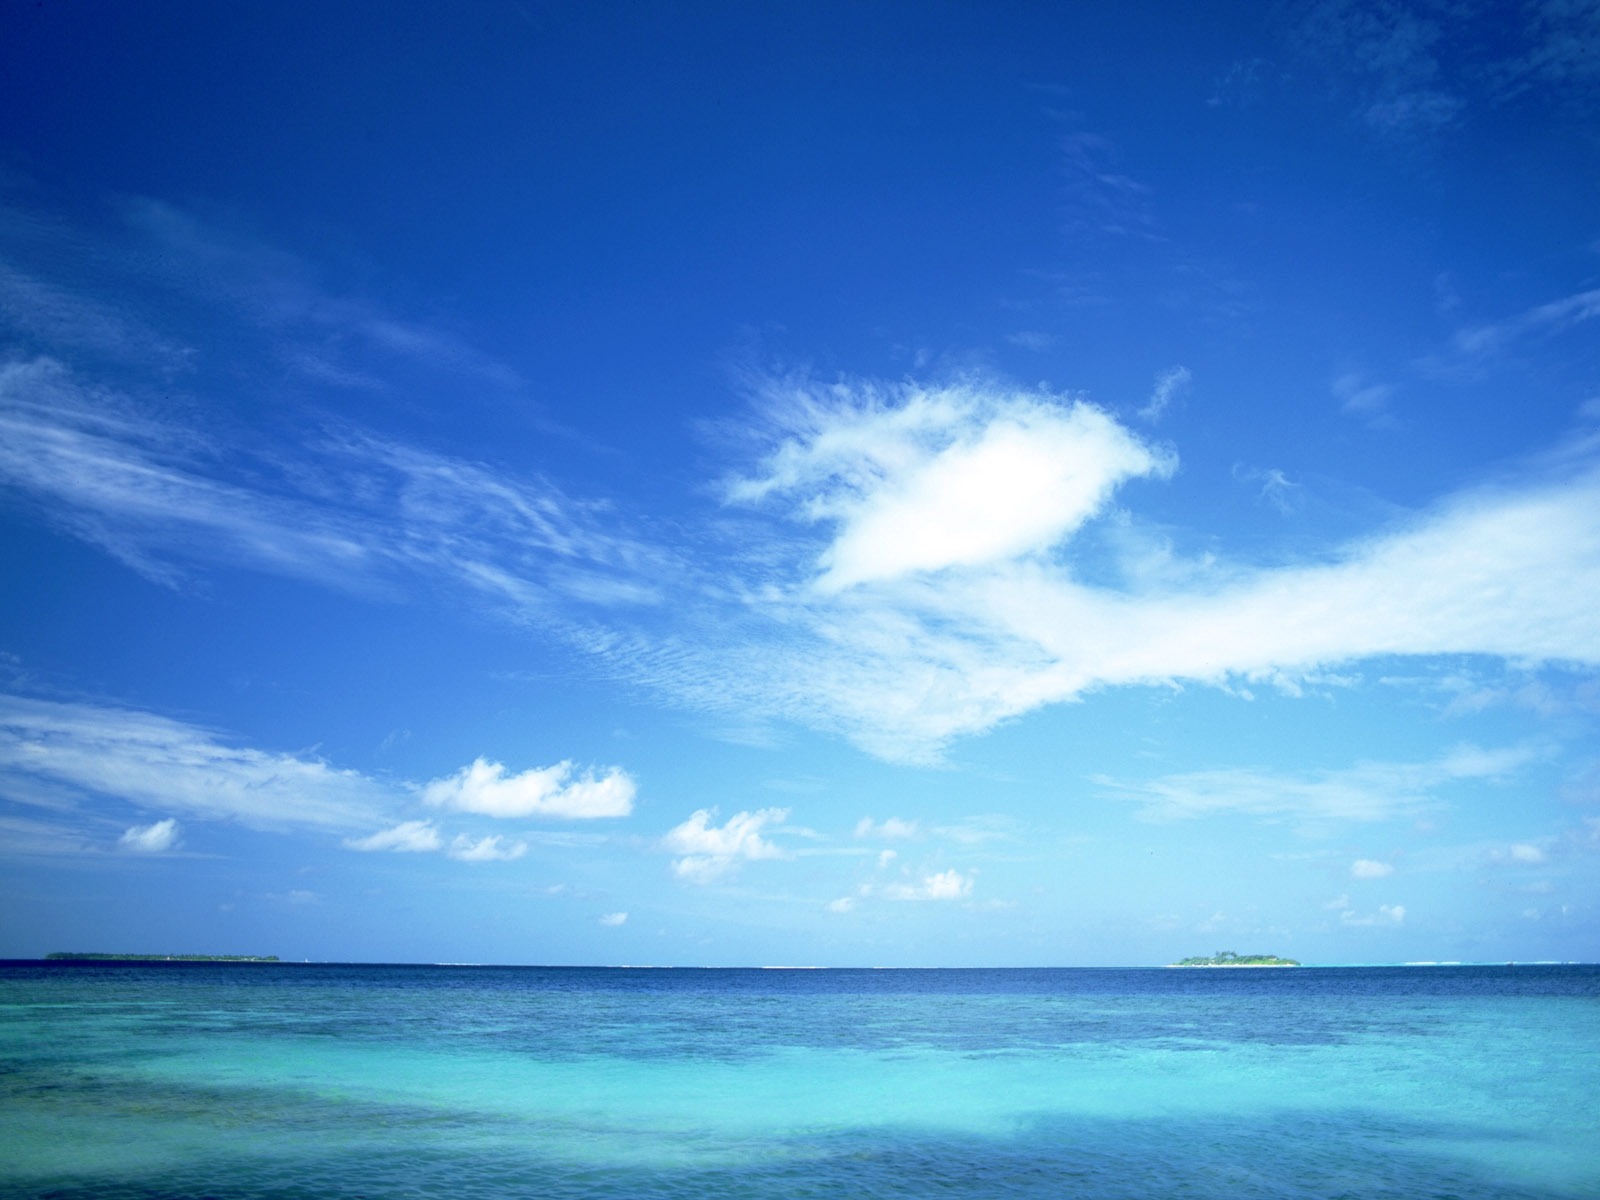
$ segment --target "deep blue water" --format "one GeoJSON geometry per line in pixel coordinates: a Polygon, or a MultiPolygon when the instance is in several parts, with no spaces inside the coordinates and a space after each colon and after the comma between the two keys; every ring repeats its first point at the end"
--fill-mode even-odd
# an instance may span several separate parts
{"type": "Polygon", "coordinates": [[[8,1199],[515,1197],[1315,1197],[1600,1197],[1600,966],[1196,970],[742,971],[307,965],[47,964],[0,962],[0,1194],[8,1199]]]}

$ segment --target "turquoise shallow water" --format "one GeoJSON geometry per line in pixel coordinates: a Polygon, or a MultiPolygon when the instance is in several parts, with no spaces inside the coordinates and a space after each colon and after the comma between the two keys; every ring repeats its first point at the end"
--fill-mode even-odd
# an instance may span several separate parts
{"type": "Polygon", "coordinates": [[[57,1200],[340,1197],[1036,1197],[1597,1197],[1600,1189],[1600,967],[1547,967],[1202,971],[744,971],[167,964],[9,964],[0,970],[0,1195],[57,1200]]]}

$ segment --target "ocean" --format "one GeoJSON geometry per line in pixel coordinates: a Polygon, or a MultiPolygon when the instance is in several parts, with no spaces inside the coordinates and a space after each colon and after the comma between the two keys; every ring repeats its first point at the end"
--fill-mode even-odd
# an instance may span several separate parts
{"type": "Polygon", "coordinates": [[[1060,1198],[1581,1198],[1600,1197],[1600,966],[1559,966],[1186,970],[738,970],[250,964],[0,962],[0,1195],[9,1200],[335,1200],[539,1198],[1043,1197],[1060,1198]]]}

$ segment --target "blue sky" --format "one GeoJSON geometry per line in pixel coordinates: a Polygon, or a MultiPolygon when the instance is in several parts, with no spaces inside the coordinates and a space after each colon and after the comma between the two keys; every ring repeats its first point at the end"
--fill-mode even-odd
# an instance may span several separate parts
{"type": "Polygon", "coordinates": [[[1593,3],[1204,5],[545,5],[15,5],[0,65],[0,955],[93,949],[369,960],[651,964],[1140,965],[1228,947],[1328,963],[1600,957],[1600,7],[1593,3]]]}

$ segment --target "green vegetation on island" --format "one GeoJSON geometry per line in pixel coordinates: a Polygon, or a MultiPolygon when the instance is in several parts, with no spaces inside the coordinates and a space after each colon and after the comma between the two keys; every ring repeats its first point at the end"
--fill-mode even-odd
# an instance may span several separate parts
{"type": "Polygon", "coordinates": [[[1302,965],[1297,961],[1272,955],[1239,955],[1232,951],[1219,951],[1212,957],[1192,957],[1183,959],[1170,966],[1181,967],[1294,967],[1302,965]]]}
{"type": "Polygon", "coordinates": [[[48,961],[108,961],[171,962],[210,962],[275,963],[281,960],[276,956],[179,954],[146,954],[87,952],[52,952],[45,956],[48,961]]]}

